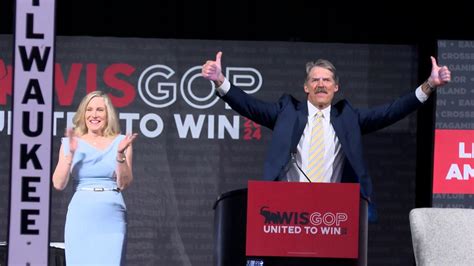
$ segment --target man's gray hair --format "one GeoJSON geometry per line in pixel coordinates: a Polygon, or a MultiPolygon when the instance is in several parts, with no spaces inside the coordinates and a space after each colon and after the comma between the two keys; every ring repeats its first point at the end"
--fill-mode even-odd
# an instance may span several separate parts
{"type": "Polygon", "coordinates": [[[307,62],[306,65],[306,81],[308,80],[311,70],[315,67],[320,67],[328,70],[333,74],[333,78],[335,82],[335,84],[339,84],[339,78],[337,74],[335,66],[329,61],[324,59],[317,59],[319,60],[307,62]]]}

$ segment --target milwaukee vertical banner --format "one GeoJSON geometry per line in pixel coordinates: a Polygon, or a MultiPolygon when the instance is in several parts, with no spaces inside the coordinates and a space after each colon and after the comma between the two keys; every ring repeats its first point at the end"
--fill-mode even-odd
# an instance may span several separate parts
{"type": "Polygon", "coordinates": [[[54,27],[55,5],[54,0],[16,0],[16,7],[13,88],[13,125],[11,151],[10,208],[8,247],[8,265],[46,265],[48,261],[49,234],[51,157],[53,93],[54,53],[54,27]]]}

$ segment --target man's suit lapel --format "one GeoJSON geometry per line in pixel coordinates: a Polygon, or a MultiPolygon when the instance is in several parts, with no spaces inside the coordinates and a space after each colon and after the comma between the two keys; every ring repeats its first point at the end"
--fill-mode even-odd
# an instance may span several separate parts
{"type": "Polygon", "coordinates": [[[331,115],[330,113],[331,119],[331,123],[335,132],[336,137],[338,138],[341,145],[341,147],[345,155],[347,156],[352,153],[350,153],[345,149],[349,149],[350,145],[349,141],[346,136],[346,135],[348,131],[347,127],[345,127],[343,123],[343,119],[339,116],[341,115],[338,109],[333,105],[332,107],[331,105],[331,115]]]}
{"type": "Polygon", "coordinates": [[[296,152],[297,146],[300,140],[307,122],[308,110],[306,101],[302,101],[304,102],[299,102],[297,106],[296,107],[297,116],[296,117],[297,120],[294,125],[292,137],[291,142],[291,151],[292,153],[296,152]]]}
{"type": "Polygon", "coordinates": [[[351,166],[347,164],[344,165],[343,174],[341,182],[357,182],[358,179],[356,175],[353,171],[352,165],[354,165],[354,159],[353,155],[354,153],[353,146],[348,138],[348,134],[349,130],[345,124],[344,126],[343,120],[339,111],[335,106],[332,106],[331,111],[331,123],[335,132],[335,134],[339,141],[341,146],[342,151],[345,157],[348,161],[351,166]],[[351,169],[349,173],[346,169],[348,167],[351,169]]]}
{"type": "Polygon", "coordinates": [[[331,106],[331,111],[330,116],[331,116],[330,120],[333,127],[336,135],[341,143],[341,145],[343,140],[340,139],[344,137],[344,131],[341,119],[339,117],[339,113],[338,109],[334,106],[331,106]]]}

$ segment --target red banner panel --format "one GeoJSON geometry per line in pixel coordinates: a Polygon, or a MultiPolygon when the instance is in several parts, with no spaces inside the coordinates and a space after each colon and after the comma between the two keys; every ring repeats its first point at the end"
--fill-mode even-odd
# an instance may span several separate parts
{"type": "Polygon", "coordinates": [[[273,182],[258,181],[249,181],[248,188],[247,231],[246,256],[304,257],[337,258],[357,258],[358,254],[359,220],[359,184],[339,183],[340,184],[323,183],[273,182]]]}
{"type": "Polygon", "coordinates": [[[474,194],[474,130],[436,130],[435,133],[434,159],[433,184],[433,193],[438,194],[474,194]]]}

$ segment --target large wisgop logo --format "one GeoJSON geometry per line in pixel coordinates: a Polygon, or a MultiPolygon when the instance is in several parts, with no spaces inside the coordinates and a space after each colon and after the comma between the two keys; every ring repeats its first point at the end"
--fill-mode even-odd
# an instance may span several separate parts
{"type": "MultiPolygon", "coordinates": [[[[76,63],[66,66],[55,63],[55,96],[59,107],[73,106],[81,78],[86,80],[85,86],[86,92],[98,89],[97,81],[101,77],[106,87],[115,92],[109,94],[114,106],[119,107],[133,106],[139,98],[148,106],[154,109],[168,108],[180,99],[184,101],[187,106],[172,114],[177,136],[181,139],[192,138],[222,139],[227,138],[249,140],[260,140],[261,136],[260,126],[246,119],[241,127],[241,117],[233,113],[222,111],[203,111],[198,114],[193,113],[192,109],[206,109],[215,105],[219,100],[215,93],[215,84],[204,79],[201,74],[201,66],[193,66],[186,70],[181,76],[177,75],[175,70],[165,64],[159,64],[148,66],[142,72],[137,72],[138,67],[125,63],[117,63],[109,65],[100,70],[97,63],[80,64],[76,63]],[[67,73],[62,68],[69,69],[67,73]]],[[[143,109],[138,112],[119,112],[119,119],[124,123],[124,133],[138,132],[146,138],[158,138],[167,127],[162,117],[154,110],[147,110],[143,109]]],[[[247,94],[254,94],[260,90],[264,81],[259,70],[249,67],[228,67],[224,70],[229,81],[243,89],[247,94]]],[[[12,86],[11,81],[12,75],[11,66],[6,66],[2,59],[0,66],[0,105],[7,105],[7,99],[12,93],[12,86]]],[[[53,135],[62,134],[63,130],[57,129],[57,125],[66,123],[66,127],[71,127],[74,112],[54,111],[53,116],[53,135]]],[[[4,132],[11,135],[11,111],[0,110],[0,133],[4,132]]],[[[41,61],[45,56],[38,51],[29,53],[28,61],[41,61]]],[[[226,104],[225,109],[231,109],[226,104]]]]}

